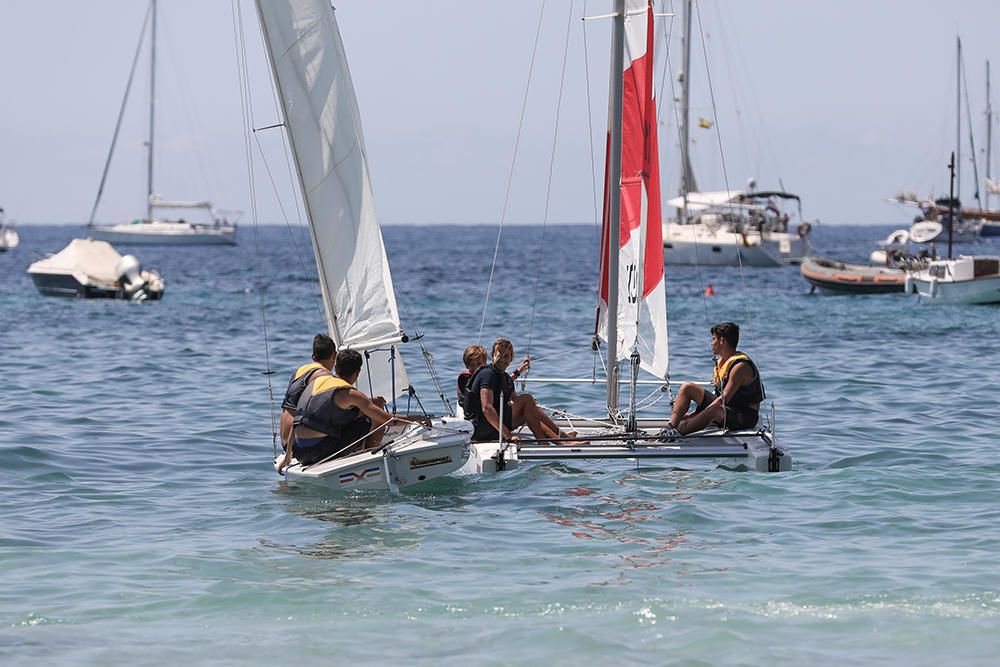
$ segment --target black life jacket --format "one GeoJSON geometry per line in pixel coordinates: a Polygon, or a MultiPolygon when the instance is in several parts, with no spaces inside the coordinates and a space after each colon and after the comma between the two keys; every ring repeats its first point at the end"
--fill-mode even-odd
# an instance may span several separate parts
{"type": "MultiPolygon", "coordinates": [[[[499,371],[490,365],[483,365],[470,378],[467,386],[465,418],[477,425],[473,436],[473,440],[493,440],[497,434],[495,430],[484,417],[480,391],[473,391],[473,387],[477,378],[486,369],[490,369],[500,377],[503,384],[502,394],[505,405],[494,405],[505,424],[510,427],[512,420],[512,411],[510,403],[514,388],[513,380],[504,372],[499,371]]],[[[500,395],[494,390],[494,401],[500,401],[500,395]]]]}
{"type": "Polygon", "coordinates": [[[325,376],[319,378],[305,389],[298,403],[294,420],[294,426],[303,426],[333,437],[339,437],[344,426],[358,420],[361,411],[356,406],[346,410],[336,405],[334,398],[337,393],[352,388],[351,384],[336,376],[325,376]]]}
{"type": "Polygon", "coordinates": [[[750,408],[762,402],[766,396],[759,372],[756,366],[749,356],[741,352],[736,352],[723,364],[715,369],[713,380],[716,391],[716,395],[720,395],[728,382],[732,370],[740,363],[746,363],[750,365],[753,372],[752,380],[738,389],[727,405],[735,409],[750,408]]]}
{"type": "MultiPolygon", "coordinates": [[[[470,405],[469,401],[470,389],[473,381],[479,372],[487,366],[484,365],[474,371],[464,371],[460,373],[457,379],[457,402],[462,409],[466,419],[473,421],[473,416],[470,411],[470,405]]],[[[479,411],[481,413],[481,405],[479,411]]]]}
{"type": "Polygon", "coordinates": [[[299,367],[292,375],[281,405],[282,409],[292,411],[296,409],[298,401],[304,391],[310,380],[317,371],[325,370],[324,366],[316,362],[313,362],[299,367]]]}

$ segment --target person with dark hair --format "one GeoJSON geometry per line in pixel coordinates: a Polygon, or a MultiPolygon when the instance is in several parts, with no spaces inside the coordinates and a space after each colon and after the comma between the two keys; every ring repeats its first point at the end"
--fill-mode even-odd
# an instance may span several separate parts
{"type": "Polygon", "coordinates": [[[740,334],[738,325],[729,321],[711,326],[712,354],[717,357],[713,377],[714,392],[710,393],[706,388],[691,382],[683,383],[674,402],[672,414],[667,426],[660,434],[664,439],[691,434],[713,424],[728,430],[754,429],[758,421],[760,404],[766,397],[758,369],[748,355],[737,350],[740,334]],[[692,403],[696,405],[695,411],[687,414],[692,403]]]}
{"type": "Polygon", "coordinates": [[[512,343],[504,338],[497,338],[492,349],[492,363],[479,369],[470,383],[466,403],[466,415],[476,425],[472,441],[497,441],[502,431],[503,439],[514,441],[518,440],[511,430],[527,424],[535,438],[544,439],[574,437],[576,433],[562,433],[549,415],[536,404],[534,397],[529,394],[518,395],[515,390],[514,379],[530,367],[530,361],[527,357],[514,372],[513,376],[506,373],[506,369],[514,359],[514,349],[512,343]]]}
{"type": "Polygon", "coordinates": [[[361,354],[353,350],[341,350],[337,356],[333,375],[318,378],[306,388],[298,402],[294,422],[294,442],[292,449],[295,458],[304,465],[311,465],[333,456],[345,456],[378,447],[385,434],[385,426],[390,420],[407,421],[430,427],[430,420],[424,417],[401,416],[385,412],[385,399],[368,397],[354,387],[360,375],[363,363],[361,354]]]}
{"type": "Polygon", "coordinates": [[[333,369],[336,357],[336,346],[333,340],[328,336],[320,333],[314,337],[312,348],[312,362],[301,366],[292,374],[281,405],[280,426],[280,437],[282,449],[287,450],[288,441],[291,436],[295,410],[299,399],[307,386],[316,378],[329,375],[333,369]]]}

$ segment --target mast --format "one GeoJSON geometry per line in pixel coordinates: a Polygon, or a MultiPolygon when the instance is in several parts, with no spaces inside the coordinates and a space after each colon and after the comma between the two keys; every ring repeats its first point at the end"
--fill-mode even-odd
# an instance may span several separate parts
{"type": "Polygon", "coordinates": [[[609,416],[618,410],[619,381],[617,316],[618,308],[621,196],[622,122],[624,60],[625,0],[616,0],[613,21],[611,76],[611,131],[606,193],[608,197],[607,205],[609,214],[608,273],[607,359],[606,400],[609,416]]]}
{"type": "Polygon", "coordinates": [[[991,156],[992,134],[992,114],[990,83],[990,63],[987,59],[986,64],[986,151],[985,178],[985,184],[984,188],[985,198],[984,208],[988,210],[990,205],[991,156]]]}
{"type": "Polygon", "coordinates": [[[956,153],[952,152],[949,166],[950,174],[949,218],[948,227],[948,259],[952,260],[953,233],[956,210],[955,201],[956,162],[956,153]]]}
{"type": "Polygon", "coordinates": [[[151,0],[152,15],[151,22],[150,80],[149,128],[147,172],[147,219],[152,222],[153,216],[152,196],[153,192],[153,174],[154,140],[155,104],[156,42],[157,0],[151,0]]]}
{"type": "Polygon", "coordinates": [[[689,127],[690,60],[691,54],[690,42],[691,38],[692,0],[686,0],[684,12],[684,24],[682,36],[683,54],[681,89],[681,107],[680,130],[681,134],[680,157],[681,166],[680,195],[683,200],[678,219],[680,224],[686,224],[688,220],[688,196],[690,188],[689,127]]]}
{"type": "MultiPolygon", "coordinates": [[[[962,81],[962,69],[961,65],[962,55],[961,38],[957,37],[957,85],[956,108],[956,142],[955,165],[956,191],[961,198],[961,103],[962,81]]],[[[950,256],[950,243],[949,245],[949,258],[950,256]]],[[[953,192],[952,199],[955,196],[953,192]]]]}

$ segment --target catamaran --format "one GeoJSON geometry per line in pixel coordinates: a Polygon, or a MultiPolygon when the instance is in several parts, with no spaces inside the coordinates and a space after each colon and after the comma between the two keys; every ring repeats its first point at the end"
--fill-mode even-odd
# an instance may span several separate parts
{"type": "Polygon", "coordinates": [[[236,227],[234,218],[240,212],[218,209],[209,201],[175,201],[165,200],[154,192],[154,133],[156,86],[156,44],[157,0],[151,0],[142,29],[103,173],[87,226],[89,235],[93,238],[119,244],[168,245],[234,245],[236,241],[236,227]],[[137,64],[140,57],[148,23],[150,27],[150,58],[149,133],[147,144],[147,208],[145,217],[111,225],[95,224],[94,220],[103,193],[137,64]],[[194,212],[199,221],[190,221],[182,217],[170,219],[156,213],[168,210],[194,212]]]}
{"type": "MultiPolygon", "coordinates": [[[[335,14],[328,0],[257,0],[257,7],[311,235],[328,331],[339,349],[355,349],[364,355],[364,365],[357,386],[372,396],[388,397],[394,413],[397,397],[413,393],[399,349],[410,340],[401,327],[392,278],[377,217],[359,109],[335,14]]],[[[381,448],[304,466],[296,461],[282,472],[288,480],[312,480],[337,489],[401,489],[457,471],[467,460],[472,426],[466,420],[454,417],[433,418],[430,427],[399,421],[390,422],[381,448]]],[[[281,458],[275,444],[275,469],[281,458]]]]}
{"type": "MultiPolygon", "coordinates": [[[[656,112],[653,79],[654,12],[652,0],[616,0],[611,18],[613,26],[610,94],[597,324],[592,343],[606,358],[606,399],[603,414],[595,417],[575,416],[563,411],[556,424],[576,434],[570,438],[509,441],[473,442],[469,460],[461,471],[465,473],[489,473],[512,469],[525,461],[592,461],[606,459],[728,459],[755,471],[786,471],[793,465],[790,453],[775,441],[772,414],[769,426],[737,431],[714,428],[684,437],[664,437],[661,432],[668,419],[640,419],[637,414],[637,387],[650,382],[669,392],[667,318],[661,213],[656,112]],[[620,406],[621,384],[628,385],[628,406],[620,406]],[[655,380],[639,379],[640,369],[654,376],[655,380]]],[[[554,381],[592,383],[592,378],[534,378],[539,383],[554,381]]]]}

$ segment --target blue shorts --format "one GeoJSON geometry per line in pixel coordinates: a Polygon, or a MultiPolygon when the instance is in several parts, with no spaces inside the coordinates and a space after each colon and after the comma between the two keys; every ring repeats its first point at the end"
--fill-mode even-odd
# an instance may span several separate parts
{"type": "Polygon", "coordinates": [[[365,416],[360,418],[344,426],[339,436],[324,436],[308,438],[296,437],[293,446],[293,455],[302,465],[310,465],[323,460],[338,452],[337,458],[349,455],[356,452],[363,442],[357,442],[356,447],[348,447],[354,443],[362,439],[370,433],[372,425],[371,420],[365,416]]]}

